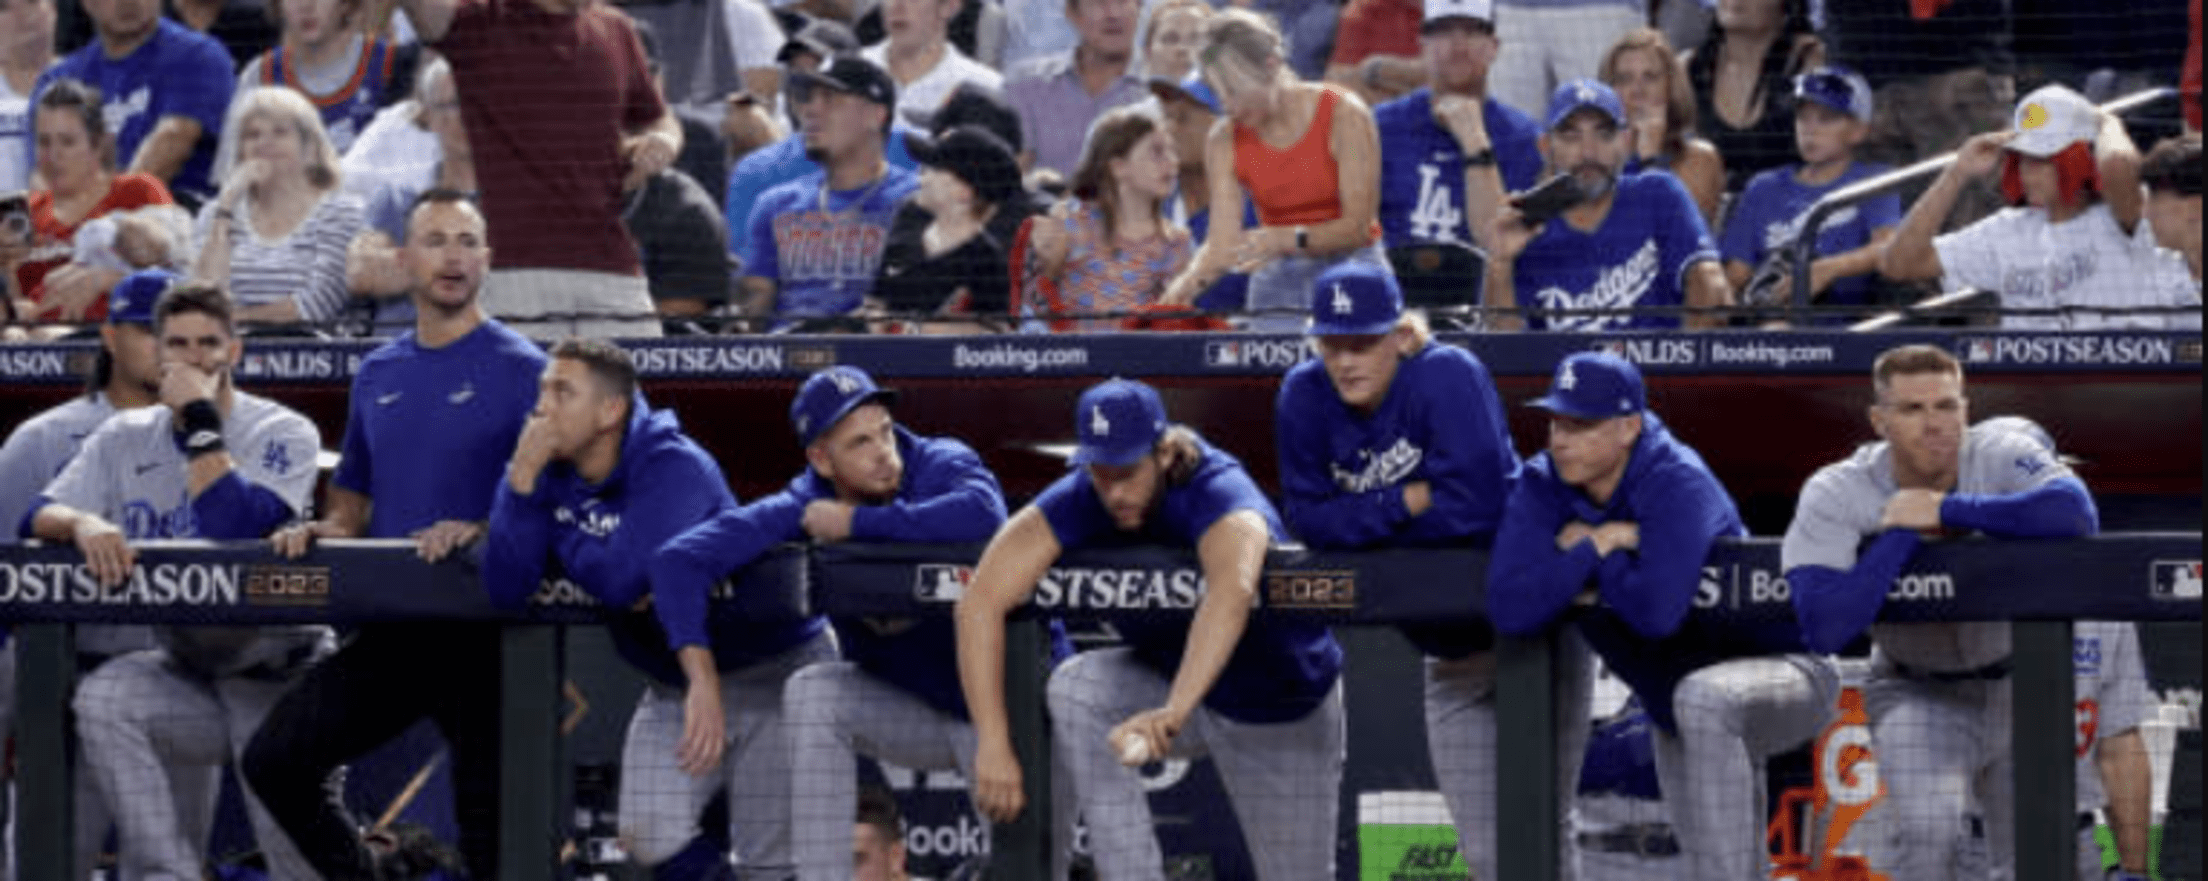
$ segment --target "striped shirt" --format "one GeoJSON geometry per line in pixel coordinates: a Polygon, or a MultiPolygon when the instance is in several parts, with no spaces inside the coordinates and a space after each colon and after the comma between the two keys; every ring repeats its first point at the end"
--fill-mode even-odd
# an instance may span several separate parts
{"type": "MultiPolygon", "coordinates": [[[[232,250],[226,288],[240,309],[294,298],[302,321],[329,321],[341,313],[347,303],[346,261],[349,244],[365,227],[364,203],[353,194],[333,190],[321,199],[306,219],[284,237],[272,239],[260,236],[251,225],[252,199],[241,200],[229,231],[232,250]]],[[[203,248],[216,219],[217,203],[211,202],[201,209],[195,228],[195,250],[203,248]]]]}

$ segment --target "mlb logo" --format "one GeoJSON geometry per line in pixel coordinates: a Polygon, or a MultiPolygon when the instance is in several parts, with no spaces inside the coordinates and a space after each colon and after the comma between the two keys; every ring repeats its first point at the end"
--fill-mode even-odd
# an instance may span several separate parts
{"type": "Polygon", "coordinates": [[[1231,341],[1206,342],[1205,355],[1207,367],[1244,367],[1244,354],[1241,342],[1231,341]]]}
{"type": "Polygon", "coordinates": [[[916,569],[915,582],[915,597],[919,602],[936,603],[955,603],[962,597],[965,587],[970,583],[973,576],[973,567],[945,564],[923,564],[916,569]]]}
{"type": "Polygon", "coordinates": [[[2202,562],[2198,560],[2188,561],[2156,561],[2152,563],[2151,596],[2155,600],[2194,601],[2202,600],[2202,562]]]}
{"type": "Polygon", "coordinates": [[[1984,338],[1964,340],[1963,360],[1968,363],[1990,363],[1996,360],[1995,346],[1993,340],[1984,338]]]}

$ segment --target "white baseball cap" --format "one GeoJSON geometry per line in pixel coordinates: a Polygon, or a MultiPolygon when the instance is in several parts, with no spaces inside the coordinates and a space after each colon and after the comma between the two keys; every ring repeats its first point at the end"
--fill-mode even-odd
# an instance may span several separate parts
{"type": "Polygon", "coordinates": [[[2015,111],[2012,126],[2019,135],[2008,143],[2008,149],[2034,158],[2048,158],[2075,143],[2094,141],[2101,125],[2100,111],[2083,96],[2061,85],[2049,85],[2030,93],[2020,101],[2015,111]]]}
{"type": "Polygon", "coordinates": [[[1472,19],[1492,26],[1494,22],[1494,0],[1425,0],[1423,6],[1422,31],[1428,30],[1430,26],[1441,20],[1456,18],[1472,19]]]}

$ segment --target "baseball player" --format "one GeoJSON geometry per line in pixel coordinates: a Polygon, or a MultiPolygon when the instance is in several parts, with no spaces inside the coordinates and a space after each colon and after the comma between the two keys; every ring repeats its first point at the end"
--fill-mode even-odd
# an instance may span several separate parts
{"type": "Polygon", "coordinates": [[[1887,796],[1884,834],[1873,833],[1866,849],[1873,868],[1910,880],[1955,878],[1956,852],[1972,797],[1983,808],[1994,877],[2011,877],[2014,855],[2009,709],[2010,632],[2006,623],[1872,624],[1896,576],[1928,534],[1950,530],[1981,532],[1998,537],[2066,537],[2095,533],[2098,513],[2083,483],[2042,445],[2012,430],[1967,426],[1962,366],[1943,349],[1912,344],[1888,350],[1873,365],[1876,400],[1867,413],[1881,439],[1818,471],[1804,486],[1781,556],[1803,634],[1814,651],[1835,652],[1868,628],[1874,642],[1873,669],[1863,691],[1887,796]]]}
{"type": "MultiPolygon", "coordinates": [[[[310,420],[278,404],[235,389],[231,373],[242,354],[227,296],[210,286],[178,285],[163,293],[154,311],[160,348],[160,405],[119,412],[102,424],[43,493],[45,501],[31,516],[37,538],[72,544],[83,553],[92,578],[109,587],[137,579],[130,540],[172,538],[255,539],[308,511],[316,477],[317,432],[310,420]]],[[[159,648],[125,654],[103,664],[81,683],[73,703],[85,759],[119,828],[122,878],[201,876],[223,770],[279,696],[333,641],[328,627],[163,627],[159,648]]],[[[272,870],[284,878],[317,878],[257,799],[248,798],[248,814],[272,870]]]]}
{"type": "MultiPolygon", "coordinates": [[[[105,324],[100,328],[100,346],[84,394],[36,415],[17,426],[0,448],[0,520],[10,541],[29,535],[31,510],[43,503],[39,494],[76,454],[87,437],[114,412],[155,404],[160,384],[159,351],[152,325],[154,302],[178,277],[165,271],[151,270],[125,277],[111,292],[105,324]]],[[[76,865],[89,865],[112,821],[90,775],[79,764],[75,784],[76,865]]],[[[133,625],[80,625],[75,628],[75,644],[80,657],[104,658],[124,652],[153,646],[148,629],[133,625]]],[[[11,638],[0,651],[0,689],[8,696],[0,702],[0,731],[12,730],[15,644],[11,638]]],[[[6,874],[5,862],[0,860],[0,875],[6,874]]]]}
{"type": "MultiPolygon", "coordinates": [[[[1286,520],[1293,534],[1317,548],[1491,544],[1505,501],[1520,469],[1492,378],[1478,358],[1462,348],[1433,343],[1422,316],[1403,312],[1402,295],[1392,274],[1361,264],[1344,264],[1322,274],[1315,282],[1309,331],[1316,357],[1293,367],[1283,381],[1275,410],[1286,520]]],[[[1495,877],[1495,743],[1493,630],[1482,620],[1404,626],[1401,630],[1425,655],[1426,732],[1436,776],[1457,827],[1459,847],[1477,878],[1495,877]]],[[[1587,726],[1588,670],[1584,645],[1575,640],[1558,705],[1564,753],[1573,756],[1587,726]]],[[[1566,761],[1560,784],[1568,784],[1577,761],[1566,761]]]]}
{"type": "Polygon", "coordinates": [[[1169,425],[1161,397],[1146,384],[1115,378],[1087,389],[1077,400],[1075,467],[1009,520],[991,542],[956,610],[960,673],[977,738],[973,795],[982,814],[1002,822],[1022,811],[1021,771],[1013,755],[1003,691],[1004,617],[1029,596],[1063,550],[1100,545],[1158,543],[1195,548],[1203,571],[1203,591],[1191,621],[1136,616],[1113,621],[1129,645],[1081,653],[1058,667],[1046,687],[1060,762],[1069,770],[1100,880],[1161,879],[1164,866],[1136,766],[1166,757],[1213,757],[1262,881],[1331,878],[1345,733],[1340,683],[1341,649],[1325,626],[1298,620],[1250,617],[1267,546],[1285,536],[1277,514],[1239,462],[1184,427],[1169,425]]]}
{"type": "Polygon", "coordinates": [[[681,432],[672,413],[648,408],[637,389],[634,367],[626,352],[604,341],[571,339],[553,348],[535,412],[528,418],[493,502],[483,580],[495,603],[519,607],[539,588],[547,560],[555,555],[568,577],[603,604],[617,650],[651,680],[633,714],[623,751],[619,799],[620,833],[632,857],[661,878],[709,877],[725,868],[721,854],[684,847],[700,833],[698,818],[707,801],[724,785],[730,790],[730,831],[739,879],[783,879],[791,873],[788,750],[782,711],[784,683],[799,668],[836,657],[835,643],[822,618],[754,622],[708,601],[711,588],[728,570],[702,565],[706,558],[669,547],[671,539],[737,508],[721,471],[709,454],[681,432]]]}
{"type": "Polygon", "coordinates": [[[1636,699],[1628,697],[1626,703],[1613,715],[1596,724],[1590,733],[1572,803],[1578,881],[1645,881],[1683,877],[1680,844],[1671,823],[1671,814],[1663,799],[1653,747],[1655,728],[1636,699]]]}
{"type": "Polygon", "coordinates": [[[1763,834],[1767,816],[1762,777],[1764,759],[1810,741],[1828,720],[1838,692],[1838,676],[1827,659],[1803,653],[1799,631],[1790,621],[1768,626],[1730,626],[1687,616],[1701,583],[1702,566],[1716,538],[1747,534],[1733,502],[1697,453],[1678,439],[1648,407],[1639,371],[1631,362],[1607,353],[1582,352],[1560,363],[1548,394],[1531,404],[1551,412],[1548,451],[1530,460],[1504,514],[1489,572],[1489,607],[1497,630],[1512,635],[1534,634],[1567,615],[1648,712],[1658,775],[1689,876],[1697,881],[1762,881],[1771,869],[1763,834]]]}
{"type": "MultiPolygon", "coordinates": [[[[480,538],[499,476],[527,417],[546,358],[539,346],[485,314],[476,299],[491,256],[483,216],[463,195],[452,191],[430,191],[412,209],[400,258],[413,279],[414,328],[367,355],[354,376],[341,460],[329,483],[327,512],[321,519],[289,526],[271,537],[277,554],[299,558],[316,539],[335,537],[412,538],[422,559],[434,562],[480,538]]],[[[421,622],[367,624],[278,703],[246,751],[242,768],[247,780],[318,869],[332,878],[369,878],[379,860],[363,845],[357,825],[320,785],[332,771],[396,737],[424,717],[434,721],[451,750],[462,851],[475,878],[496,878],[500,641],[496,623],[421,622]]]]}
{"type": "MultiPolygon", "coordinates": [[[[684,534],[668,546],[664,556],[700,573],[723,573],[740,568],[777,543],[790,541],[975,542],[985,540],[1005,519],[1005,507],[997,481],[971,449],[954,439],[921,437],[897,424],[889,408],[897,397],[856,367],[834,367],[814,374],[802,386],[789,411],[809,466],[782,491],[720,515],[684,534]]],[[[848,879],[853,855],[839,820],[853,813],[858,784],[852,751],[908,768],[969,771],[974,739],[957,679],[953,626],[948,616],[915,619],[852,619],[833,622],[847,660],[814,664],[791,677],[783,698],[790,758],[792,843],[802,880],[848,879]]]]}

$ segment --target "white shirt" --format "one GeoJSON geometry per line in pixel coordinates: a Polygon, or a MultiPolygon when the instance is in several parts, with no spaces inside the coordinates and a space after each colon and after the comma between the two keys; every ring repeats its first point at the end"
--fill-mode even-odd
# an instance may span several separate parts
{"type": "MultiPolygon", "coordinates": [[[[2105,203],[2097,203],[2065,222],[2052,224],[2043,208],[2010,207],[1959,231],[1937,237],[1934,242],[1950,290],[1973,287],[1998,293],[2005,309],[2050,309],[2071,306],[2135,307],[2199,306],[2199,287],[2186,276],[2190,291],[2170,277],[2148,224],[2142,219],[2127,236],[2105,203]]],[[[2163,313],[2111,313],[2075,311],[2037,315],[2003,315],[2002,328],[2014,330],[2091,330],[2176,328],[2184,317],[2163,313]]],[[[2196,328],[2200,317],[2195,313],[2189,319],[2196,328]]]]}
{"type": "Polygon", "coordinates": [[[770,11],[757,0],[725,0],[724,19],[736,67],[740,72],[763,68],[778,68],[776,57],[785,40],[783,32],[770,11]]]}
{"type": "Polygon", "coordinates": [[[28,189],[31,150],[32,122],[29,96],[15,92],[4,77],[0,75],[0,193],[16,192],[28,189]]]}
{"type": "Polygon", "coordinates": [[[341,160],[340,189],[367,201],[386,185],[405,187],[417,192],[428,189],[434,181],[435,169],[443,154],[436,134],[418,125],[415,120],[420,111],[420,103],[410,99],[397,102],[381,110],[358,136],[341,160]]]}
{"type": "MultiPolygon", "coordinates": [[[[943,53],[935,67],[912,82],[898,85],[898,114],[906,123],[923,127],[951,93],[962,83],[975,82],[993,88],[1001,88],[1003,79],[1000,73],[975,61],[947,41],[943,45],[943,53]]],[[[861,56],[889,71],[887,41],[862,50],[861,56]]]]}

